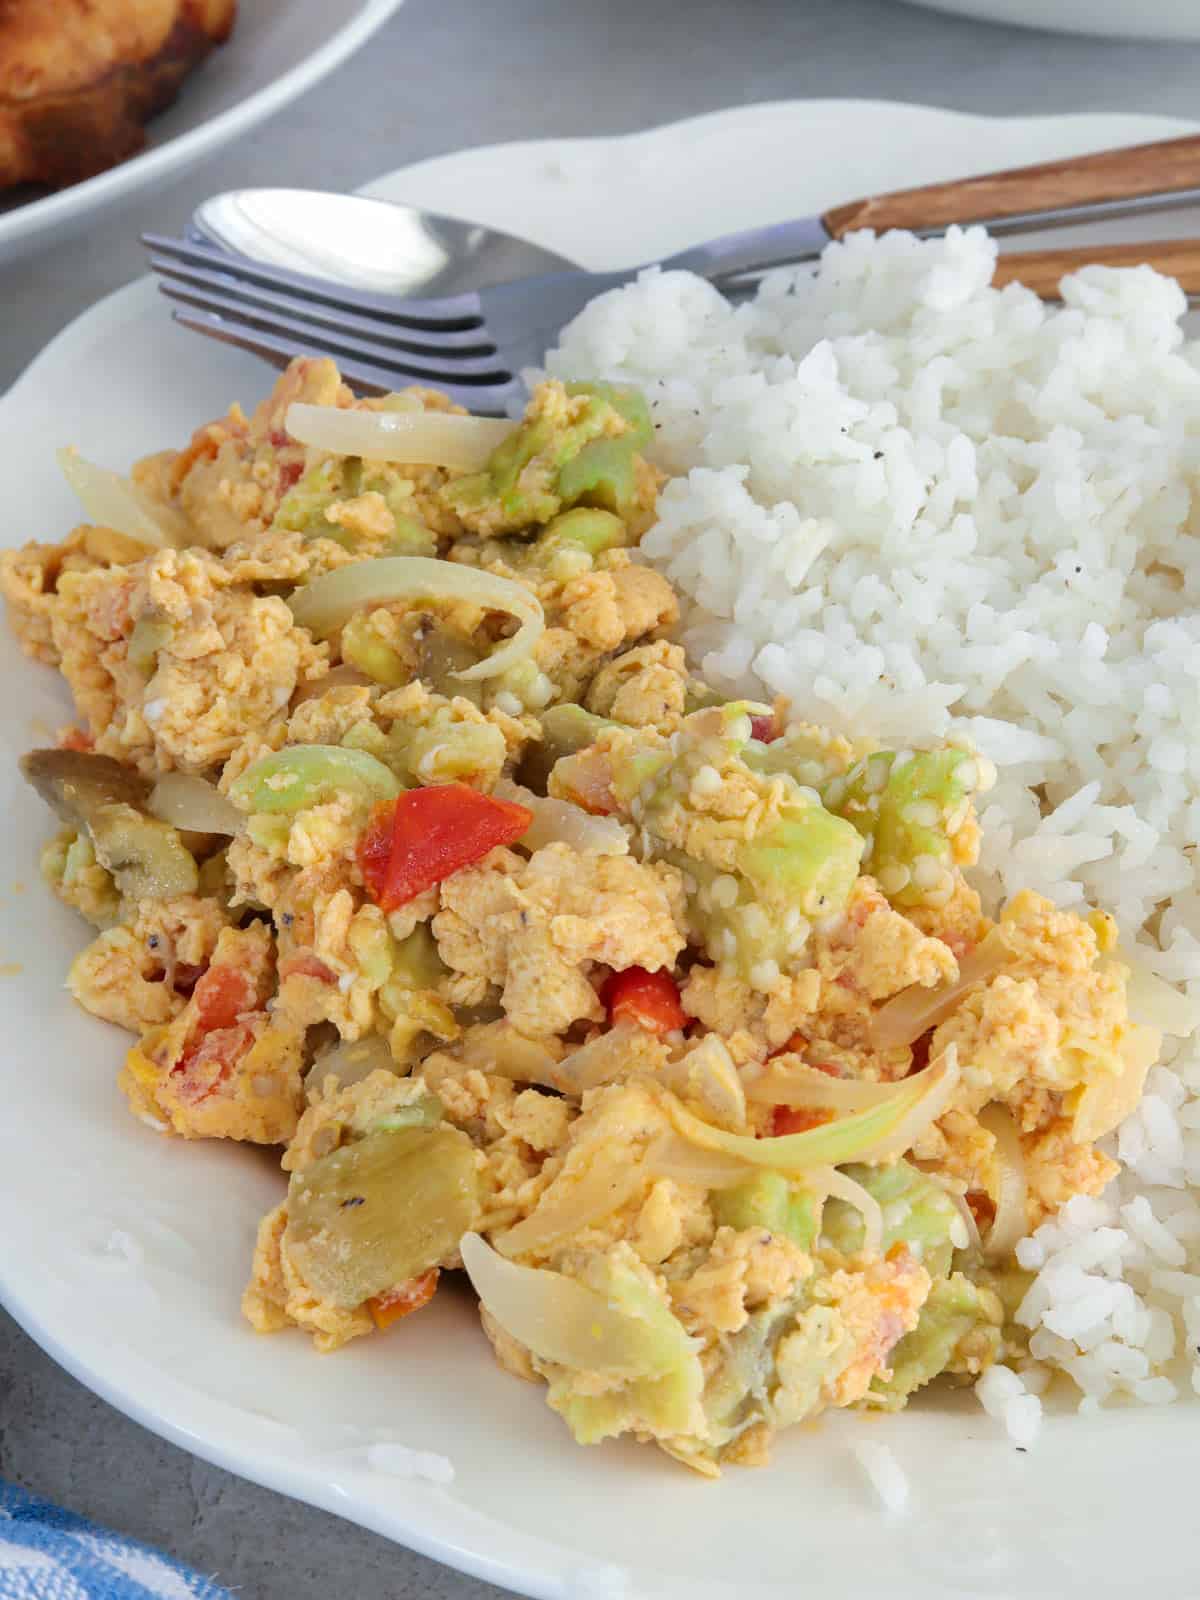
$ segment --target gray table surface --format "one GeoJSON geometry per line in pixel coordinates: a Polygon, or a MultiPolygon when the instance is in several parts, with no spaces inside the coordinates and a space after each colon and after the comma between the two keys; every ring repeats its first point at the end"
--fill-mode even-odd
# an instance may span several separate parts
{"type": "MultiPolygon", "coordinates": [[[[92,302],[142,270],[137,237],[143,228],[178,229],[204,194],[255,182],[353,188],[383,170],[462,147],[511,139],[624,132],[733,104],[817,96],[901,99],[999,115],[1114,109],[1195,117],[1200,47],[1091,41],[957,21],[883,0],[558,0],[411,0],[383,33],[321,89],[179,182],[92,225],[84,248],[52,249],[0,271],[0,391],[48,339],[92,302]]],[[[416,1596],[482,1600],[501,1591],[455,1574],[327,1514],[295,1504],[189,1457],[127,1420],[64,1375],[0,1312],[0,1473],[129,1535],[152,1542],[253,1600],[325,1600],[332,1591],[359,1600],[402,1600],[416,1596]]]]}

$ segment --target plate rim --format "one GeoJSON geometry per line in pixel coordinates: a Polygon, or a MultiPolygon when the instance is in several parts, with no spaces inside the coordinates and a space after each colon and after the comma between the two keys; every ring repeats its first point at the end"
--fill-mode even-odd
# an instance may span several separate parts
{"type": "Polygon", "coordinates": [[[354,1510],[348,1509],[346,1492],[306,1468],[290,1469],[281,1453],[265,1453],[253,1445],[229,1446],[158,1413],[65,1349],[40,1320],[10,1299],[0,1275],[0,1306],[53,1363],[124,1417],[189,1454],[242,1479],[365,1528],[444,1567],[537,1600],[562,1600],[562,1582],[551,1570],[536,1574],[460,1544],[454,1546],[425,1534],[418,1508],[407,1522],[402,1539],[394,1530],[391,1517],[376,1512],[369,1502],[356,1500],[354,1510]]]}
{"type": "Polygon", "coordinates": [[[405,0],[362,0],[357,14],[340,26],[320,46],[278,78],[201,123],[86,180],[27,203],[0,217],[0,252],[27,247],[37,235],[95,207],[117,201],[142,186],[169,175],[218,146],[259,124],[307,91],[347,59],[399,10],[405,0]]]}
{"type": "MultiPolygon", "coordinates": [[[[128,1378],[134,1369],[127,1361],[114,1377],[69,1350],[7,1281],[0,1249],[0,1305],[57,1365],[125,1416],[195,1456],[295,1500],[329,1511],[452,1569],[540,1600],[561,1600],[565,1590],[560,1567],[523,1565],[518,1556],[490,1553],[468,1533],[456,1539],[425,1531],[421,1498],[415,1491],[409,1508],[397,1497],[387,1510],[353,1494],[306,1463],[293,1467],[285,1451],[245,1436],[232,1443],[221,1435],[219,1421],[206,1427],[204,1406],[197,1403],[166,1412],[143,1403],[128,1378]]],[[[470,147],[393,169],[361,187],[366,191],[416,175],[426,175],[440,164],[466,157],[479,158],[501,151],[514,155],[587,147],[593,149],[620,147],[661,136],[686,137],[703,126],[734,126],[772,116],[832,108],[936,115],[971,124],[1044,123],[1057,127],[1103,120],[1143,126],[1148,138],[1200,129],[1200,123],[1148,113],[1090,112],[1065,115],[993,117],[907,102],[829,98],[818,100],[784,100],[723,109],[623,134],[565,139],[520,140],[470,147]]],[[[40,365],[111,320],[153,302],[153,279],[146,275],[103,297],[71,321],[31,360],[0,399],[0,414],[37,375],[40,365]]],[[[571,1553],[547,1539],[540,1547],[554,1558],[571,1553]]],[[[514,1544],[528,1536],[498,1523],[514,1544]]],[[[394,11],[403,0],[367,0],[394,11]]],[[[492,1547],[503,1552],[503,1540],[492,1547]]]]}
{"type": "Polygon", "coordinates": [[[1028,114],[1022,113],[992,114],[921,102],[866,96],[815,96],[811,98],[774,99],[722,107],[620,133],[507,140],[484,145],[466,146],[386,171],[359,186],[362,192],[401,176],[423,173],[439,164],[468,155],[477,157],[501,151],[626,145],[667,136],[687,136],[708,128],[794,114],[798,110],[817,113],[836,110],[934,117],[975,124],[1052,124],[1057,127],[1101,121],[1145,124],[1148,129],[1200,130],[1200,120],[1152,112],[1097,109],[1077,112],[1028,114]]]}
{"type": "Polygon", "coordinates": [[[1161,14],[1139,26],[1126,24],[1124,19],[1106,9],[1104,21],[1097,25],[1094,18],[1083,19],[1075,14],[1064,18],[1050,19],[1035,12],[1032,0],[1017,0],[1016,12],[999,0],[934,0],[903,0],[907,3],[961,21],[988,26],[1014,28],[1068,38],[1087,38],[1098,40],[1152,43],[1192,43],[1200,41],[1200,22],[1185,22],[1161,14]]]}

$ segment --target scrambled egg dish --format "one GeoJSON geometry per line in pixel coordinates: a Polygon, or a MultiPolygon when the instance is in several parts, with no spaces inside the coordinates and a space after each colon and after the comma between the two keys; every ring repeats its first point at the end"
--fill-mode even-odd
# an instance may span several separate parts
{"type": "Polygon", "coordinates": [[[261,1222],[242,1307],[259,1334],[302,1329],[324,1353],[364,1336],[400,1339],[446,1271],[467,1270],[498,1363],[538,1386],[581,1444],[630,1433],[705,1475],[766,1459],[774,1432],[830,1407],[897,1409],[934,1377],[969,1378],[1018,1351],[1016,1242],[1075,1194],[1099,1192],[1115,1166],[1095,1145],[1135,1103],[1160,1039],[1131,1021],[1110,918],[1067,914],[1026,891],[990,920],[968,880],[980,839],[973,802],[995,775],[970,748],[881,749],[806,724],[801,707],[726,701],[694,676],[672,634],[678,607],[670,585],[636,557],[661,481],[643,455],[652,425],[636,391],[544,383],[519,426],[472,419],[426,391],[357,401],[328,361],[297,360],[251,418],[236,409],[124,479],[66,460],[92,518],[62,542],[6,553],[0,579],[23,648],[67,678],[79,720],[23,768],[59,818],[41,863],[51,889],[97,929],[67,978],[78,1004],[133,1036],[118,1082],[133,1115],[161,1138],[224,1138],[283,1148],[279,1201],[261,1222]]]}

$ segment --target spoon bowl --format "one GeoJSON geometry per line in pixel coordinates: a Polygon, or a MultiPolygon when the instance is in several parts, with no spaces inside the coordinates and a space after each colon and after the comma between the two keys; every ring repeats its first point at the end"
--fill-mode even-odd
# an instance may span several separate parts
{"type": "Polygon", "coordinates": [[[505,232],[410,207],[358,196],[291,188],[254,188],[223,192],[203,202],[193,214],[191,237],[255,261],[368,291],[410,297],[448,296],[494,284],[575,268],[576,263],[505,232]]]}

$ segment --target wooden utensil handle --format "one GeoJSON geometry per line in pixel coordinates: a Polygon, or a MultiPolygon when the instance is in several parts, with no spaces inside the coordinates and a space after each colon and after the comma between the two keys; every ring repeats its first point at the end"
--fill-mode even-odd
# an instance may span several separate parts
{"type": "Polygon", "coordinates": [[[1109,244],[1002,254],[998,260],[992,284],[999,287],[1012,282],[1021,282],[1044,299],[1058,298],[1058,283],[1063,275],[1093,263],[1116,267],[1128,267],[1146,264],[1167,275],[1178,279],[1186,294],[1200,295],[1200,238],[1128,244],[1109,244]]]}
{"type": "Polygon", "coordinates": [[[1180,138],[1047,163],[866,198],[833,208],[822,219],[833,238],[857,229],[937,229],[956,223],[991,220],[1094,202],[1102,202],[1200,187],[1200,135],[1180,138]]]}

